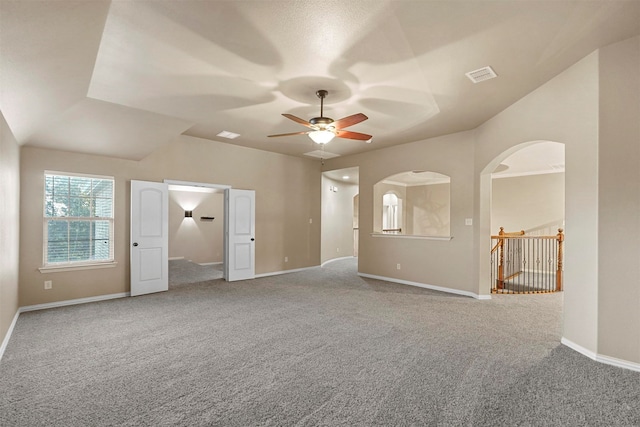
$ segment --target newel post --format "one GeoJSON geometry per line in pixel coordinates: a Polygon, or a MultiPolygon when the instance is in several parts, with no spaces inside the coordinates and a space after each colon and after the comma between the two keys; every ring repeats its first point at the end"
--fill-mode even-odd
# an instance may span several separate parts
{"type": "Polygon", "coordinates": [[[499,255],[498,270],[498,276],[496,286],[497,289],[503,289],[504,287],[504,237],[505,232],[504,231],[504,227],[500,227],[499,236],[500,236],[498,244],[499,255]]]}
{"type": "Polygon", "coordinates": [[[563,285],[563,248],[564,236],[563,229],[559,227],[557,237],[558,245],[558,249],[556,279],[556,291],[562,291],[563,285]]]}

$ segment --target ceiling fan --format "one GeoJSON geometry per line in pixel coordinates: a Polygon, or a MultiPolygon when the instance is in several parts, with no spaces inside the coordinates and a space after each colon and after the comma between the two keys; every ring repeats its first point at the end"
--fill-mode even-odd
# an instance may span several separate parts
{"type": "Polygon", "coordinates": [[[307,121],[298,117],[285,113],[281,115],[311,129],[310,131],[270,135],[267,137],[277,137],[299,135],[307,134],[316,143],[321,144],[325,144],[331,141],[336,136],[340,138],[359,140],[370,142],[373,136],[366,134],[343,130],[345,128],[356,124],[368,119],[366,115],[359,113],[345,117],[336,121],[330,118],[323,116],[323,103],[324,99],[328,94],[328,90],[319,90],[315,93],[321,101],[321,109],[319,117],[315,117],[307,121]]]}

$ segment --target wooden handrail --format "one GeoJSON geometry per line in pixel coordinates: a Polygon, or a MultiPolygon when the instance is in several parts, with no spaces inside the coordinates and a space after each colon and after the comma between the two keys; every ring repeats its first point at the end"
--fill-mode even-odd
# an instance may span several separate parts
{"type": "Polygon", "coordinates": [[[500,230],[499,235],[505,237],[510,237],[521,236],[525,234],[525,232],[526,231],[522,230],[515,232],[505,232],[503,227],[500,227],[500,230]]]}
{"type": "Polygon", "coordinates": [[[506,238],[513,239],[558,239],[558,235],[542,236],[530,236],[526,235],[522,236],[516,236],[496,235],[492,235],[491,238],[494,239],[502,239],[506,238]]]}

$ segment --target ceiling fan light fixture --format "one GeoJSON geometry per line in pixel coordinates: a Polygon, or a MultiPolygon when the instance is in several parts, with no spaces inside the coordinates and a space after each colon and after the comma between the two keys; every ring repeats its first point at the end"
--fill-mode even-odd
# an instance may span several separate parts
{"type": "Polygon", "coordinates": [[[328,130],[315,130],[317,131],[313,131],[308,134],[309,136],[315,143],[320,144],[326,144],[332,140],[335,136],[336,135],[332,132],[328,130]]]}

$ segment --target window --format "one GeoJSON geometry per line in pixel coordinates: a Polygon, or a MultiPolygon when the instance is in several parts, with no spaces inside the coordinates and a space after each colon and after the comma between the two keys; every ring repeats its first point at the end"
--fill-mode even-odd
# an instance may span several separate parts
{"type": "Polygon", "coordinates": [[[397,195],[392,192],[386,192],[383,197],[383,207],[382,220],[383,224],[382,228],[382,232],[387,233],[401,233],[401,225],[398,218],[403,214],[399,208],[400,204],[397,195]]]}
{"type": "Polygon", "coordinates": [[[113,233],[114,220],[113,216],[114,178],[110,177],[61,173],[46,171],[45,176],[44,229],[44,265],[49,267],[114,262],[113,233]]]}

